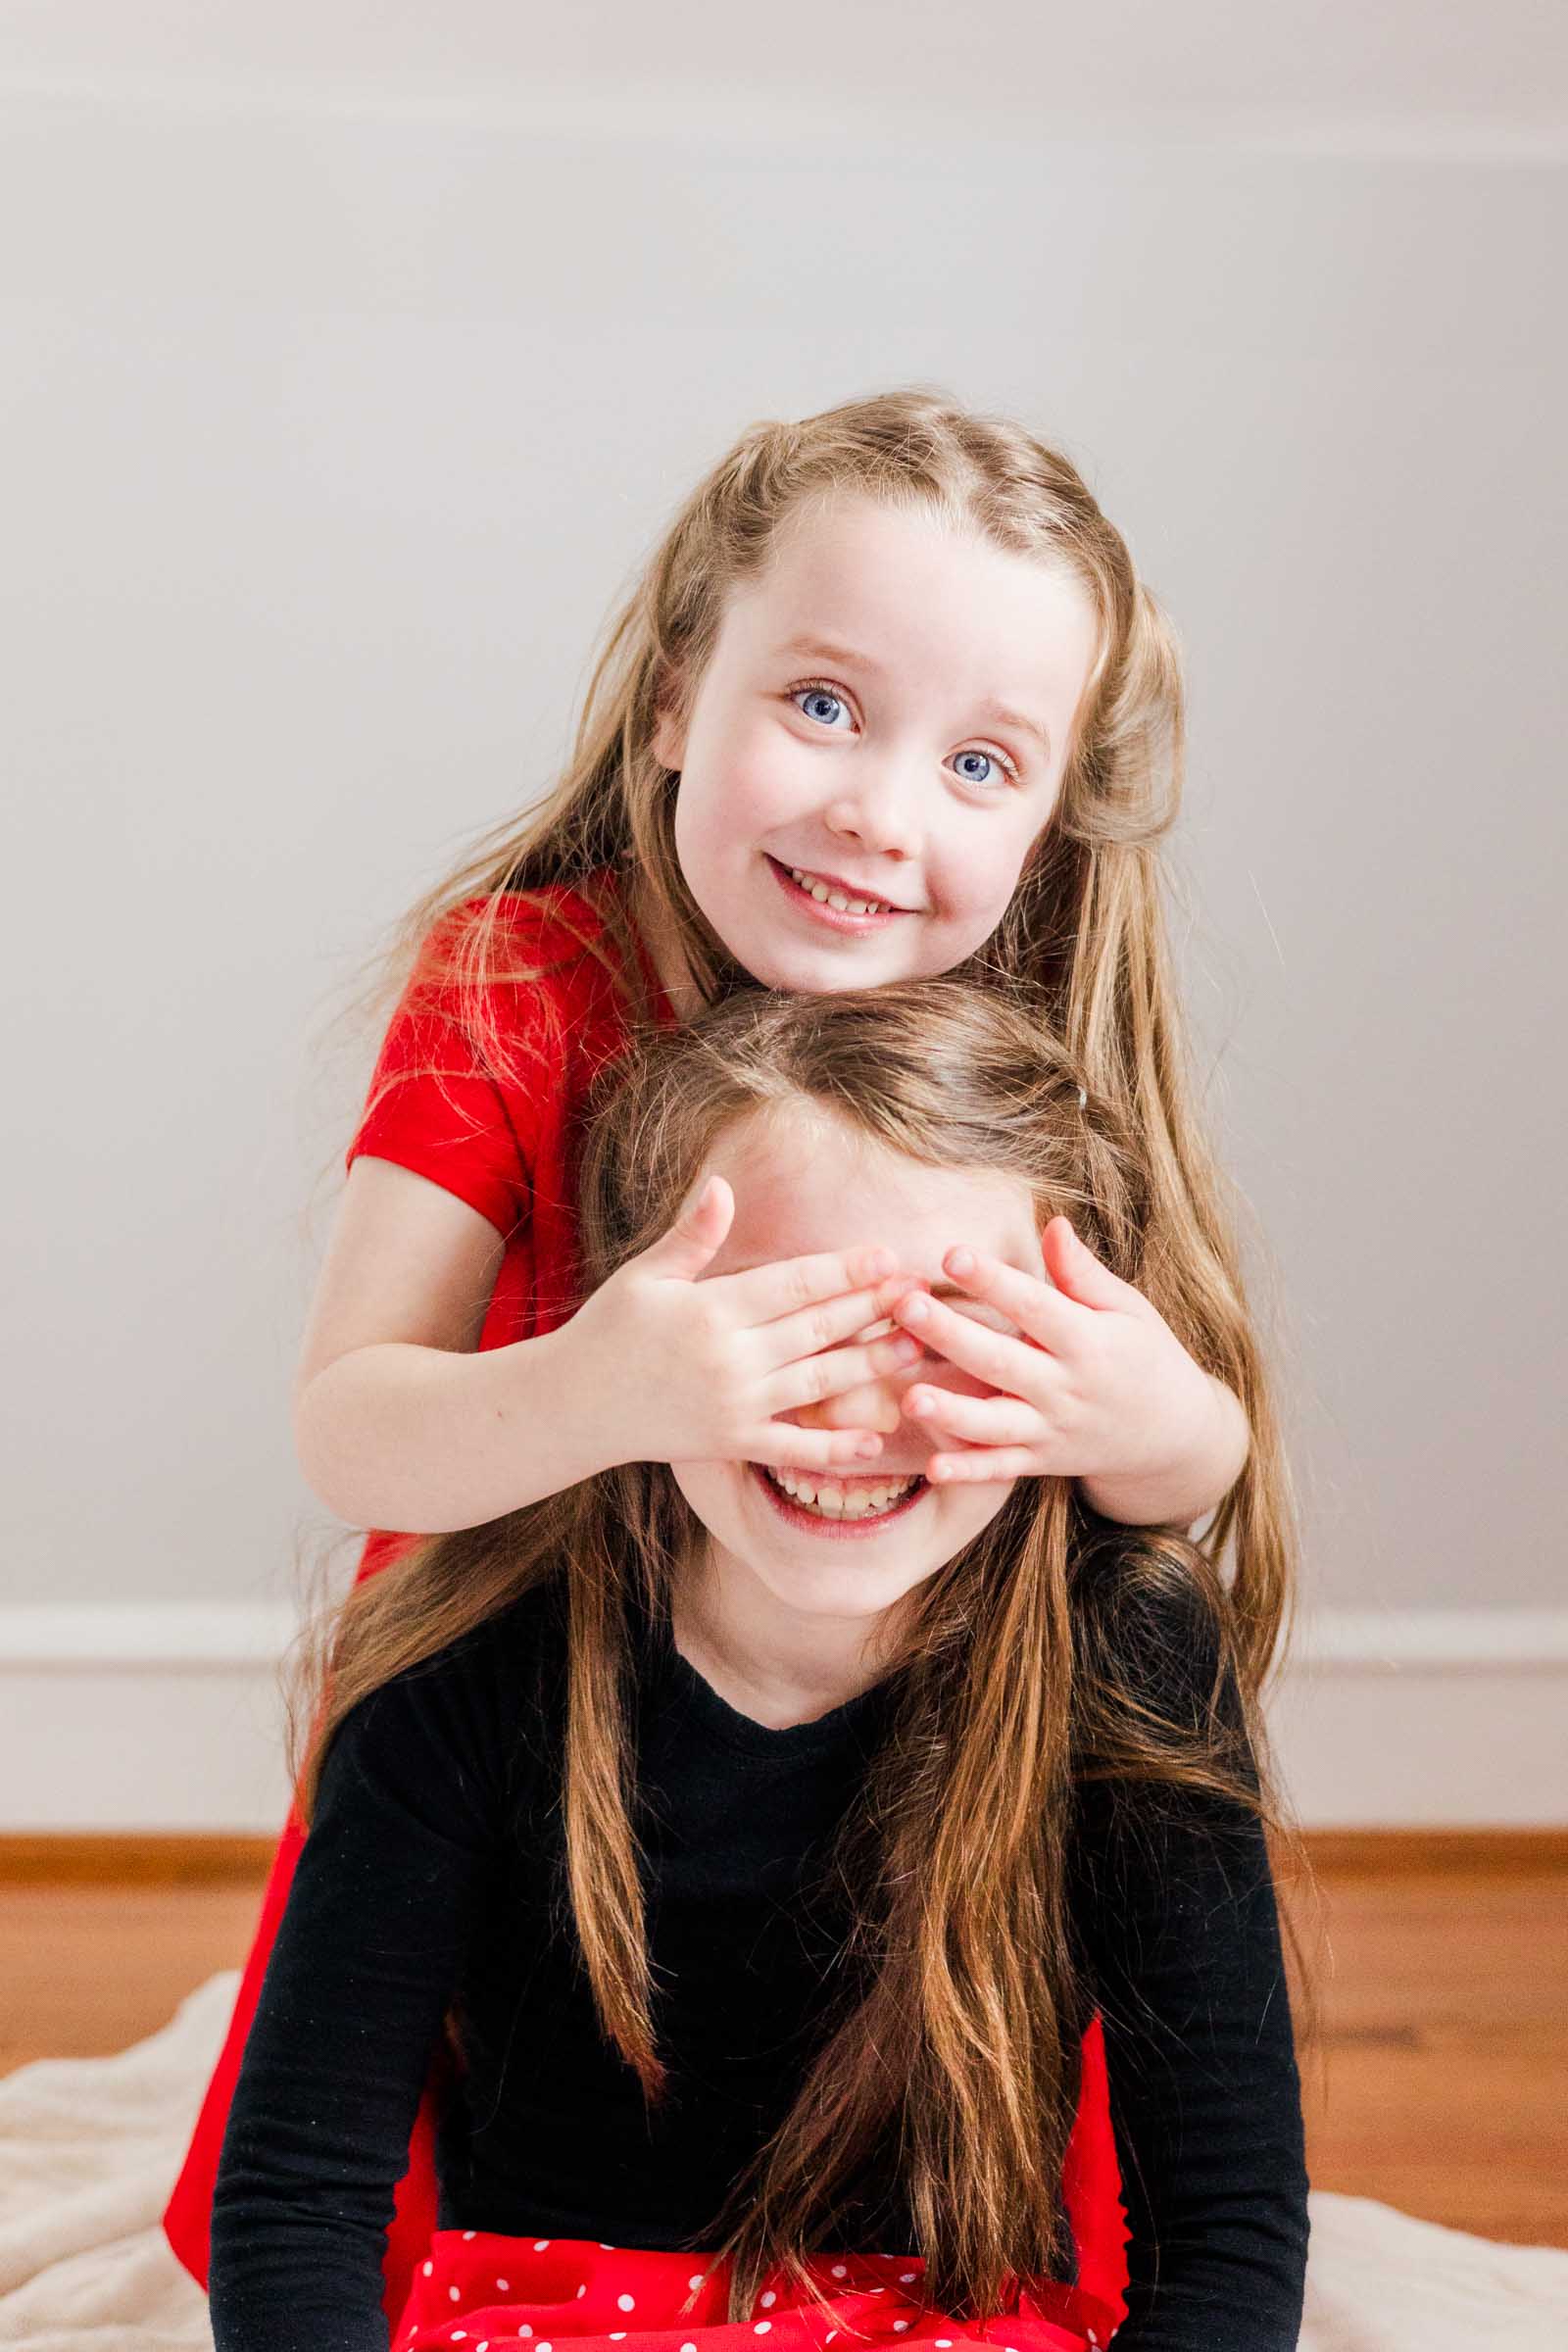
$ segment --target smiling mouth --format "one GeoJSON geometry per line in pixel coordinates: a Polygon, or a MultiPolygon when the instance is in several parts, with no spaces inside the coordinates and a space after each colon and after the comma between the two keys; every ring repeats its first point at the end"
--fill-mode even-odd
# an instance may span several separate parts
{"type": "Polygon", "coordinates": [[[927,1487],[928,1481],[919,1473],[898,1478],[874,1477],[847,1481],[803,1471],[752,1464],[751,1469],[762,1480],[778,1506],[788,1514],[797,1512],[828,1524],[866,1526],[902,1515],[927,1487]]]}
{"type": "Polygon", "coordinates": [[[838,912],[858,915],[889,915],[912,910],[864,893],[852,891],[841,884],[775,858],[774,863],[803,894],[838,912]]]}

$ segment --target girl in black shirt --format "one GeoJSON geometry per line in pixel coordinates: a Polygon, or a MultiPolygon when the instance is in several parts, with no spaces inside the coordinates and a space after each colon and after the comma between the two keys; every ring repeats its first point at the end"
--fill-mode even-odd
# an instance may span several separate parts
{"type": "MultiPolygon", "coordinates": [[[[398,2347],[725,2352],[757,2334],[791,2352],[875,2336],[939,2352],[981,2339],[1025,2352],[1288,2351],[1300,2326],[1307,2230],[1299,2089],[1265,1826],[1280,1827],[1255,1690],[1277,1623],[1245,1625],[1212,1561],[1179,1531],[1100,1522],[1063,1478],[925,1481],[921,1466],[945,1442],[902,1406],[911,1376],[855,1269],[855,1237],[872,1231],[895,1251],[898,1287],[941,1287],[943,1251],[957,1240],[1039,1279],[1041,1226],[1067,1210],[1103,1262],[1136,1283],[1146,1189],[1135,1136],[1085,1090],[1031,1001],[945,978],[818,999],[743,991],[613,1066],[585,1129],[580,1202],[588,1302],[607,1284],[636,1285],[649,1345],[627,1376],[660,1381],[692,1440],[663,1462],[620,1464],[489,1525],[433,1538],[350,1594],[329,1631],[300,1794],[310,1825],[231,2105],[213,2215],[211,2296],[217,2352],[381,2352],[381,2246],[432,2052],[447,2049],[439,2230],[393,2335],[398,2347]],[[865,1477],[770,1475],[765,1420],[745,1461],[703,1446],[703,1333],[719,1316],[752,1328],[772,1418],[808,1417],[813,1352],[846,1342],[866,1351],[854,1415],[889,1435],[865,1477]],[[829,1311],[790,1307],[790,1264],[845,1250],[844,1293],[829,1311]],[[722,1233],[678,1216],[717,1181],[722,1233]]],[[[995,1382],[921,1364],[919,1387],[992,1396],[1024,1336],[1006,1317],[960,1297],[963,1316],[998,1333],[995,1382]]]]}

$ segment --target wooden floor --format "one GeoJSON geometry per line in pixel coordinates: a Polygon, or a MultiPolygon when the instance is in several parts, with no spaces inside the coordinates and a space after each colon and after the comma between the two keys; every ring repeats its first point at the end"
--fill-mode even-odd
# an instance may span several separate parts
{"type": "MultiPolygon", "coordinates": [[[[1333,1838],[1317,1864],[1318,1905],[1282,1886],[1282,1898],[1317,1970],[1324,2032],[1320,2048],[1303,2056],[1309,2168],[1314,2186],[1376,2198],[1413,2214],[1498,2239],[1568,2247],[1568,1871],[1559,1852],[1543,1868],[1530,1861],[1370,1869],[1360,1848],[1336,1861],[1333,1838]]],[[[239,1876],[206,1872],[116,1885],[87,1870],[74,1885],[12,1867],[0,1850],[0,2073],[39,2056],[112,2053],[164,2024],[180,1997],[217,1970],[240,1964],[251,1936],[263,1879],[252,1857],[239,1876]]]]}

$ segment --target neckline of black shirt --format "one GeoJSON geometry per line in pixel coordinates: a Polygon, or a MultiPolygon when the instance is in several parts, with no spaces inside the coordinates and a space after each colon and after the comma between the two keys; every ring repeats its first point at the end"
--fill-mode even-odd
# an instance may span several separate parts
{"type": "Polygon", "coordinates": [[[714,1689],[677,1646],[667,1614],[650,1616],[637,1595],[627,1611],[631,1638],[640,1651],[638,1680],[651,1699],[657,1692],[661,1705],[676,1702],[684,1719],[710,1741],[749,1761],[781,1764],[852,1752],[876,1736],[903,1679],[903,1668],[894,1668],[875,1683],[821,1716],[788,1726],[770,1727],[737,1709],[714,1689]]]}

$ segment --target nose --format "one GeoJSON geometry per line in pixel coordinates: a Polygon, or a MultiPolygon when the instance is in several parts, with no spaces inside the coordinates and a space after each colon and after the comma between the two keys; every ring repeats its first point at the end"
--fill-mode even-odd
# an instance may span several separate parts
{"type": "Polygon", "coordinates": [[[867,760],[862,765],[854,790],[842,794],[825,813],[825,822],[835,834],[855,842],[869,853],[906,860],[918,855],[923,843],[914,787],[890,760],[877,764],[867,760]]]}

